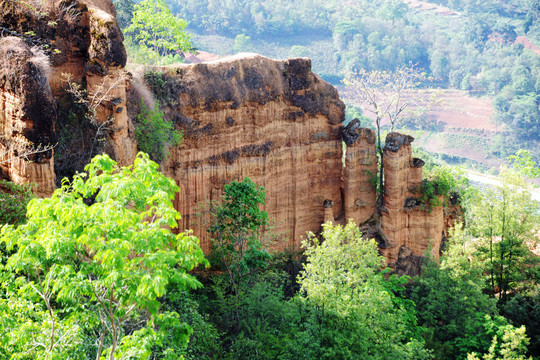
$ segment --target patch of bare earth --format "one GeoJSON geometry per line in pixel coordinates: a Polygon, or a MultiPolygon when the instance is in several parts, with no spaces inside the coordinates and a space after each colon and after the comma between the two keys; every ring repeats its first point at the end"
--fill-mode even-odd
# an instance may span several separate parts
{"type": "MultiPolygon", "coordinates": [[[[490,97],[473,97],[467,91],[457,90],[418,90],[409,92],[405,95],[405,99],[418,98],[426,98],[425,94],[419,96],[419,92],[433,92],[434,102],[423,116],[422,125],[422,130],[413,132],[417,143],[429,152],[444,154],[471,160],[489,167],[498,167],[502,161],[498,158],[491,155],[489,149],[495,135],[503,130],[503,126],[494,122],[494,111],[490,97]]],[[[426,107],[425,103],[417,105],[411,104],[411,113],[416,113],[419,107],[426,107]]],[[[344,98],[345,88],[341,86],[337,88],[344,98]]],[[[373,119],[369,112],[364,110],[363,114],[373,119]]],[[[362,104],[357,104],[362,108],[362,104]]]]}

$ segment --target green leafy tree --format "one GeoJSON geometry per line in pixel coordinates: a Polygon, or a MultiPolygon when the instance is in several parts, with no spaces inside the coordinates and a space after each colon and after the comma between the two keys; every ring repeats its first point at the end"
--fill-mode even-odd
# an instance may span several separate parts
{"type": "Polygon", "coordinates": [[[426,329],[424,333],[427,347],[433,350],[436,359],[465,359],[468,352],[477,351],[484,351],[488,349],[490,338],[484,330],[485,314],[492,315],[496,314],[495,301],[483,293],[482,264],[471,261],[475,250],[470,243],[470,235],[460,226],[456,226],[451,233],[447,251],[442,255],[440,264],[428,259],[421,276],[415,279],[410,288],[410,299],[416,304],[419,324],[426,329]]]}
{"type": "Polygon", "coordinates": [[[131,358],[146,359],[155,352],[166,359],[178,359],[172,344],[186,344],[191,330],[175,312],[160,312],[159,298],[166,294],[168,287],[175,286],[181,289],[197,288],[202,285],[188,272],[196,266],[206,262],[196,238],[187,233],[173,234],[171,229],[176,227],[180,214],[174,209],[172,201],[178,188],[174,181],[161,174],[156,163],[149,160],[148,155],[139,152],[133,166],[121,168],[106,155],[96,156],[85,169],[86,173],[75,175],[72,181],[64,179],[62,187],[49,198],[32,200],[28,206],[28,222],[18,227],[6,226],[1,229],[0,240],[14,254],[9,258],[1,275],[3,279],[0,294],[0,353],[20,359],[40,359],[93,358],[100,359],[131,358]]]}
{"type": "Polygon", "coordinates": [[[392,25],[397,20],[402,19],[406,13],[408,9],[407,5],[403,2],[398,0],[388,0],[383,2],[380,8],[377,12],[378,16],[383,19],[392,21],[392,25]]]}
{"type": "Polygon", "coordinates": [[[537,357],[540,355],[540,293],[537,291],[533,291],[532,294],[518,294],[514,296],[508,301],[502,305],[500,310],[502,315],[517,327],[525,325],[527,330],[527,334],[531,339],[530,344],[528,347],[530,356],[537,357]]]}
{"type": "Polygon", "coordinates": [[[471,226],[474,235],[484,240],[480,250],[486,262],[487,279],[490,292],[493,296],[500,292],[500,301],[505,302],[511,293],[537,282],[540,276],[538,269],[538,258],[530,252],[529,247],[539,241],[534,235],[540,227],[540,222],[538,212],[538,202],[533,200],[521,175],[510,169],[503,168],[500,176],[501,184],[493,189],[486,190],[472,211],[475,215],[472,221],[471,226]]]}
{"type": "Polygon", "coordinates": [[[499,316],[493,319],[487,314],[485,326],[488,333],[493,334],[492,342],[487,353],[484,354],[480,359],[475,352],[467,355],[467,360],[491,360],[495,359],[506,360],[532,360],[532,357],[528,358],[525,355],[529,343],[529,339],[526,335],[526,330],[525,325],[517,328],[511,325],[507,324],[505,319],[499,316]]]}
{"type": "Polygon", "coordinates": [[[133,14],[131,25],[125,29],[125,33],[131,35],[138,44],[139,48],[145,53],[152,63],[156,64],[161,63],[163,58],[171,55],[178,51],[186,52],[192,49],[190,35],[183,30],[187,27],[187,22],[172,14],[164,0],[145,0],[135,5],[135,10],[133,14]]]}
{"type": "Polygon", "coordinates": [[[116,13],[117,13],[116,18],[119,25],[122,29],[126,29],[131,23],[135,6],[134,0],[114,0],[113,3],[115,5],[116,13]]]}
{"type": "Polygon", "coordinates": [[[520,173],[528,178],[533,178],[540,177],[540,168],[532,158],[530,151],[519,149],[515,155],[508,156],[508,160],[512,161],[512,166],[520,173]]]}
{"type": "Polygon", "coordinates": [[[246,279],[251,279],[255,271],[264,266],[269,258],[269,254],[262,246],[260,239],[261,231],[268,223],[268,214],[264,211],[260,210],[260,206],[265,204],[265,192],[263,187],[258,186],[247,176],[243,182],[234,181],[224,186],[223,203],[216,208],[213,217],[212,224],[207,231],[212,235],[213,254],[226,269],[235,293],[238,294],[239,288],[246,279]]]}
{"type": "Polygon", "coordinates": [[[290,48],[288,55],[288,58],[306,57],[310,57],[311,55],[310,51],[307,47],[299,45],[295,45],[290,48]]]}
{"type": "Polygon", "coordinates": [[[233,49],[236,53],[240,52],[244,52],[251,51],[252,49],[252,44],[251,37],[244,34],[240,34],[235,37],[233,49]]]}
{"type": "Polygon", "coordinates": [[[311,358],[332,359],[384,359],[429,358],[429,353],[423,349],[423,343],[414,336],[415,330],[408,319],[408,310],[397,301],[393,292],[388,290],[393,286],[387,284],[382,271],[385,261],[378,253],[378,249],[374,240],[364,241],[356,225],[351,222],[346,226],[323,224],[322,241],[311,235],[303,244],[305,249],[306,263],[299,277],[304,301],[313,306],[311,327],[303,332],[304,340],[314,352],[311,358]]]}

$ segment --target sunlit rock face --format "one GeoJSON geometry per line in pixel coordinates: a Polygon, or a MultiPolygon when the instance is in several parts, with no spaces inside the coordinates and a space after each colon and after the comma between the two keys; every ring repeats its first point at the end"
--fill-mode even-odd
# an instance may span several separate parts
{"type": "MultiPolygon", "coordinates": [[[[4,160],[13,158],[22,146],[56,144],[55,124],[58,110],[57,102],[68,79],[80,84],[95,108],[94,121],[108,127],[107,149],[120,165],[129,165],[137,152],[132,120],[140,106],[138,99],[159,100],[166,116],[185,136],[180,146],[169,149],[170,157],[161,164],[162,171],[176,180],[181,189],[174,206],[183,214],[179,224],[180,230],[194,229],[205,252],[211,249],[204,218],[198,216],[208,201],[219,200],[225,184],[248,177],[266,189],[266,209],[273,224],[264,235],[277,234],[266,246],[273,249],[298,248],[307,231],[318,232],[324,221],[345,224],[349,219],[361,225],[369,236],[376,237],[382,253],[399,273],[417,273],[426,249],[430,248],[434,258],[438,258],[443,235],[459,215],[459,209],[447,210],[445,215],[441,206],[426,210],[419,201],[418,186],[422,181],[422,160],[412,158],[411,147],[412,137],[397,133],[388,134],[384,151],[385,184],[383,205],[377,209],[377,158],[375,133],[355,120],[343,127],[344,107],[335,88],[312,73],[310,59],[273,60],[256,54],[243,54],[214,62],[158,68],[146,79],[156,99],[142,85],[131,81],[125,71],[126,58],[122,34],[116,22],[114,8],[109,0],[65,0],[47,3],[40,9],[35,8],[35,2],[0,0],[0,28],[9,30],[8,37],[0,38],[0,150],[4,160]]],[[[2,176],[20,183],[36,183],[41,196],[53,193],[55,181],[53,150],[33,155],[29,160],[15,159],[1,164],[2,176]]]]}
{"type": "Polygon", "coordinates": [[[259,55],[247,54],[216,62],[167,68],[167,96],[163,99],[167,115],[184,133],[184,141],[180,147],[173,149],[165,167],[168,174],[175,178],[181,189],[176,205],[182,215],[181,228],[194,228],[205,252],[209,250],[210,244],[201,219],[196,217],[197,206],[211,200],[219,200],[224,185],[233,180],[242,180],[247,176],[266,189],[266,210],[273,222],[273,232],[282,234],[282,241],[268,245],[276,249],[296,247],[308,231],[318,232],[325,216],[324,201],[330,199],[334,218],[343,215],[341,122],[344,117],[344,106],[333,87],[312,73],[309,59],[272,60],[259,55]]]}
{"type": "MultiPolygon", "coordinates": [[[[384,203],[381,220],[382,231],[385,237],[385,242],[382,246],[382,253],[387,259],[389,264],[406,268],[418,268],[421,264],[420,258],[424,256],[426,250],[430,248],[433,259],[438,260],[445,222],[444,217],[443,206],[428,208],[420,202],[419,186],[422,182],[422,167],[425,162],[412,157],[411,143],[414,139],[410,136],[392,132],[387,135],[383,158],[385,175],[384,184],[384,203]]],[[[412,273],[409,269],[404,273],[412,273]]]]}
{"type": "Polygon", "coordinates": [[[55,144],[54,125],[56,114],[56,104],[47,81],[48,64],[43,55],[31,50],[25,42],[17,37],[2,37],[0,42],[0,169],[2,177],[18,183],[33,183],[37,185],[37,194],[44,195],[51,193],[54,189],[55,182],[53,154],[52,150],[36,153],[32,153],[37,147],[55,144]]]}
{"type": "MultiPolygon", "coordinates": [[[[121,165],[127,165],[134,159],[136,148],[134,137],[130,135],[130,123],[125,110],[127,77],[123,69],[126,62],[126,54],[123,44],[123,36],[116,22],[114,6],[109,0],[68,0],[44,2],[0,0],[0,26],[5,34],[11,34],[18,41],[2,39],[4,48],[2,59],[6,65],[0,69],[4,79],[1,90],[4,103],[11,101],[17,103],[9,107],[21,108],[26,114],[18,112],[19,120],[13,120],[14,116],[6,105],[1,108],[2,124],[10,124],[17,121],[26,123],[26,127],[42,135],[27,139],[35,145],[44,144],[54,137],[54,124],[56,117],[56,106],[52,97],[59,97],[68,80],[81,85],[95,109],[95,122],[100,125],[108,121],[110,152],[121,165]],[[10,94],[5,79],[17,72],[26,71],[17,94],[10,94]],[[9,48],[6,41],[17,42],[17,50],[26,47],[26,55],[18,56],[16,65],[9,63],[14,50],[9,48]],[[31,105],[25,104],[29,99],[36,99],[31,105]],[[36,58],[41,61],[38,67],[32,65],[37,63],[36,58]],[[36,57],[38,51],[43,55],[36,57]]],[[[54,188],[54,172],[52,150],[30,159],[33,163],[17,159],[6,165],[11,169],[4,176],[19,182],[32,182],[38,184],[38,192],[42,195],[50,194],[54,188]]],[[[8,129],[4,126],[2,136],[7,139],[11,136],[8,129]]]]}

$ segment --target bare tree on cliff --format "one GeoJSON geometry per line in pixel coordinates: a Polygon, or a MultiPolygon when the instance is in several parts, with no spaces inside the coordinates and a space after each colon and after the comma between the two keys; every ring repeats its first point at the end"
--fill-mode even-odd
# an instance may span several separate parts
{"type": "Polygon", "coordinates": [[[383,147],[381,137],[381,125],[390,125],[390,131],[394,131],[399,122],[406,118],[418,117],[429,110],[431,104],[435,101],[436,93],[427,91],[412,92],[415,88],[429,80],[426,74],[412,64],[407,66],[403,66],[393,71],[368,71],[364,69],[348,73],[343,81],[346,86],[344,99],[360,105],[374,120],[377,132],[377,147],[380,159],[379,182],[379,203],[382,204],[383,194],[383,179],[384,173],[383,160],[383,147]]]}

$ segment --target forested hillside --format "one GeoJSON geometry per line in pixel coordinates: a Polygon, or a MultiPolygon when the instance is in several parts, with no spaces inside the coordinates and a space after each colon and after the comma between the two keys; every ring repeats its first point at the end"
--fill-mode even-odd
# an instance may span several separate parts
{"type": "Polygon", "coordinates": [[[524,147],[531,149],[537,160],[540,134],[540,55],[534,52],[534,44],[540,45],[540,6],[536,0],[490,1],[438,1],[432,2],[447,7],[449,11],[437,11],[430,8],[429,3],[403,2],[399,0],[353,1],[332,1],[307,0],[290,2],[284,1],[248,1],[242,0],[220,1],[209,0],[197,1],[183,1],[169,0],[172,10],[189,22],[188,30],[194,33],[194,44],[197,48],[223,55],[241,51],[252,51],[279,58],[295,56],[306,56],[312,58],[315,72],[337,85],[348,71],[362,68],[368,70],[393,70],[411,62],[426,71],[434,80],[425,85],[467,90],[476,96],[490,95],[496,112],[493,120],[506,125],[505,132],[499,136],[499,145],[490,144],[489,154],[505,157],[524,147]]]}

